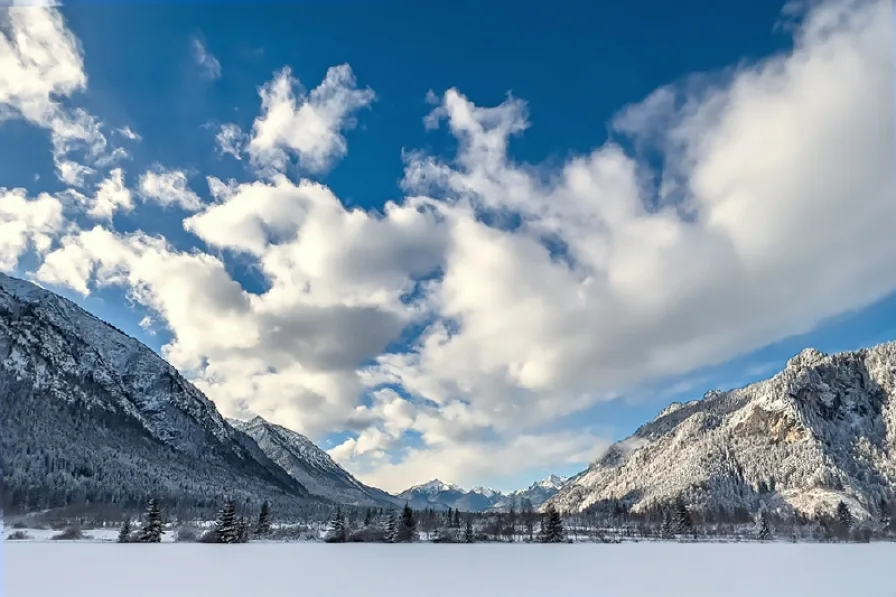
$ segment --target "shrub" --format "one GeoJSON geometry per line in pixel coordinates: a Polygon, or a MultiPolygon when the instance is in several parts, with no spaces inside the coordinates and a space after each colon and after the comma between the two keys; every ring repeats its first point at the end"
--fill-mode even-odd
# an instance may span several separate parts
{"type": "Polygon", "coordinates": [[[17,530],[10,534],[7,538],[7,540],[26,540],[31,538],[25,531],[21,530],[17,530]]]}
{"type": "Polygon", "coordinates": [[[67,528],[61,532],[51,537],[52,540],[78,540],[83,539],[86,537],[78,526],[72,526],[67,528]]]}
{"type": "Polygon", "coordinates": [[[207,530],[200,535],[197,542],[207,544],[214,543],[218,543],[218,539],[217,534],[214,530],[207,530]]]}
{"type": "Polygon", "coordinates": [[[181,526],[175,531],[174,538],[175,542],[197,542],[199,535],[196,529],[191,526],[181,526]]]}

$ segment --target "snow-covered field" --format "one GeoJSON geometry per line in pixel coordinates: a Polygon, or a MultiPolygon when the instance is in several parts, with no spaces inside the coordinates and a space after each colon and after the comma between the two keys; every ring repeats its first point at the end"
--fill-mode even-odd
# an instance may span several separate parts
{"type": "Polygon", "coordinates": [[[689,544],[659,543],[552,545],[522,544],[427,544],[401,545],[294,543],[252,543],[239,545],[164,544],[159,545],[48,541],[44,542],[3,542],[2,555],[4,597],[140,597],[213,595],[217,597],[277,597],[291,595],[306,597],[459,597],[775,597],[896,597],[896,582],[891,574],[896,557],[896,544],[821,545],[817,544],[689,544]]]}

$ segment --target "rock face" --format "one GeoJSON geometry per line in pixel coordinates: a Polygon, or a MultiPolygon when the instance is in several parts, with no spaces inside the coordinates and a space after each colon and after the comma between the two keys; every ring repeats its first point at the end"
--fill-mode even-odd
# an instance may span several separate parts
{"type": "Polygon", "coordinates": [[[9,511],[100,503],[134,507],[154,495],[177,509],[212,507],[225,494],[251,501],[269,499],[283,510],[316,501],[302,485],[269,459],[251,438],[229,425],[205,396],[148,347],[55,294],[30,283],[0,274],[0,454],[3,464],[4,506],[9,511]]]}
{"type": "Polygon", "coordinates": [[[696,508],[719,511],[742,509],[754,512],[762,506],[803,513],[830,512],[841,499],[860,517],[875,512],[881,499],[892,500],[896,491],[896,342],[867,349],[828,356],[808,348],[789,361],[784,370],[770,379],[728,392],[711,391],[702,400],[668,406],[656,419],[640,428],[629,438],[612,446],[605,455],[572,479],[549,501],[564,511],[581,511],[617,499],[635,510],[683,497],[696,508]]]}
{"type": "Polygon", "coordinates": [[[399,500],[381,490],[364,485],[339,465],[323,450],[306,437],[288,429],[271,423],[260,417],[256,417],[247,422],[230,421],[234,427],[252,438],[266,455],[305,487],[311,494],[322,497],[333,502],[350,505],[384,507],[393,507],[399,505],[399,500]]]}

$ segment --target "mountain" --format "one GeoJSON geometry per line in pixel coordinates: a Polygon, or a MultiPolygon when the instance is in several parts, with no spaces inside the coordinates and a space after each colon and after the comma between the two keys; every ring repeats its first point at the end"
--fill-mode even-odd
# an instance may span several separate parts
{"type": "Polygon", "coordinates": [[[228,424],[204,395],[148,347],[55,294],[23,280],[0,274],[0,454],[3,464],[3,505],[8,512],[96,503],[129,507],[141,506],[149,496],[157,496],[173,509],[212,508],[225,493],[241,500],[269,500],[283,511],[319,501],[305,487],[268,458],[251,437],[228,424]]]}
{"type": "Polygon", "coordinates": [[[269,458],[304,486],[311,494],[323,497],[337,503],[365,506],[395,506],[400,503],[396,498],[381,490],[364,485],[339,465],[324,451],[303,435],[278,425],[273,424],[260,417],[256,417],[247,422],[230,421],[235,428],[252,438],[269,458]]]}
{"type": "Polygon", "coordinates": [[[437,510],[456,509],[467,512],[506,511],[512,507],[520,510],[528,500],[532,507],[538,507],[555,494],[567,479],[552,474],[546,479],[532,484],[529,488],[505,494],[499,491],[479,486],[468,491],[456,485],[445,483],[437,479],[424,484],[411,487],[398,495],[399,499],[407,502],[415,509],[433,508],[437,510]]]}
{"type": "Polygon", "coordinates": [[[540,481],[534,483],[527,488],[522,490],[518,490],[502,496],[495,502],[491,508],[493,510],[505,511],[509,510],[511,506],[517,509],[521,508],[523,504],[528,503],[534,508],[538,508],[552,497],[557,494],[567,481],[566,477],[554,475],[549,475],[548,477],[540,481]]]}
{"type": "Polygon", "coordinates": [[[830,356],[809,348],[790,360],[783,371],[767,380],[728,392],[711,391],[701,400],[668,406],[658,417],[612,447],[588,469],[569,480],[549,502],[566,511],[580,511],[619,500],[636,511],[682,497],[694,508],[727,513],[741,508],[754,513],[762,506],[807,514],[832,511],[842,499],[858,517],[875,513],[882,498],[891,502],[896,492],[896,342],[830,356]]]}

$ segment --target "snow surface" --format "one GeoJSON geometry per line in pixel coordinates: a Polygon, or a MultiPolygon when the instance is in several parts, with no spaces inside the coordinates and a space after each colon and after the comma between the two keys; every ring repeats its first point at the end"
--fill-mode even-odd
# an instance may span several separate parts
{"type": "Polygon", "coordinates": [[[372,544],[258,543],[235,545],[164,544],[157,545],[49,542],[4,542],[4,597],[120,597],[168,597],[206,595],[229,597],[299,595],[306,597],[352,596],[501,597],[789,597],[894,597],[896,585],[890,573],[896,554],[896,544],[728,544],[722,545],[662,543],[606,545],[459,544],[377,545],[372,544]]]}

